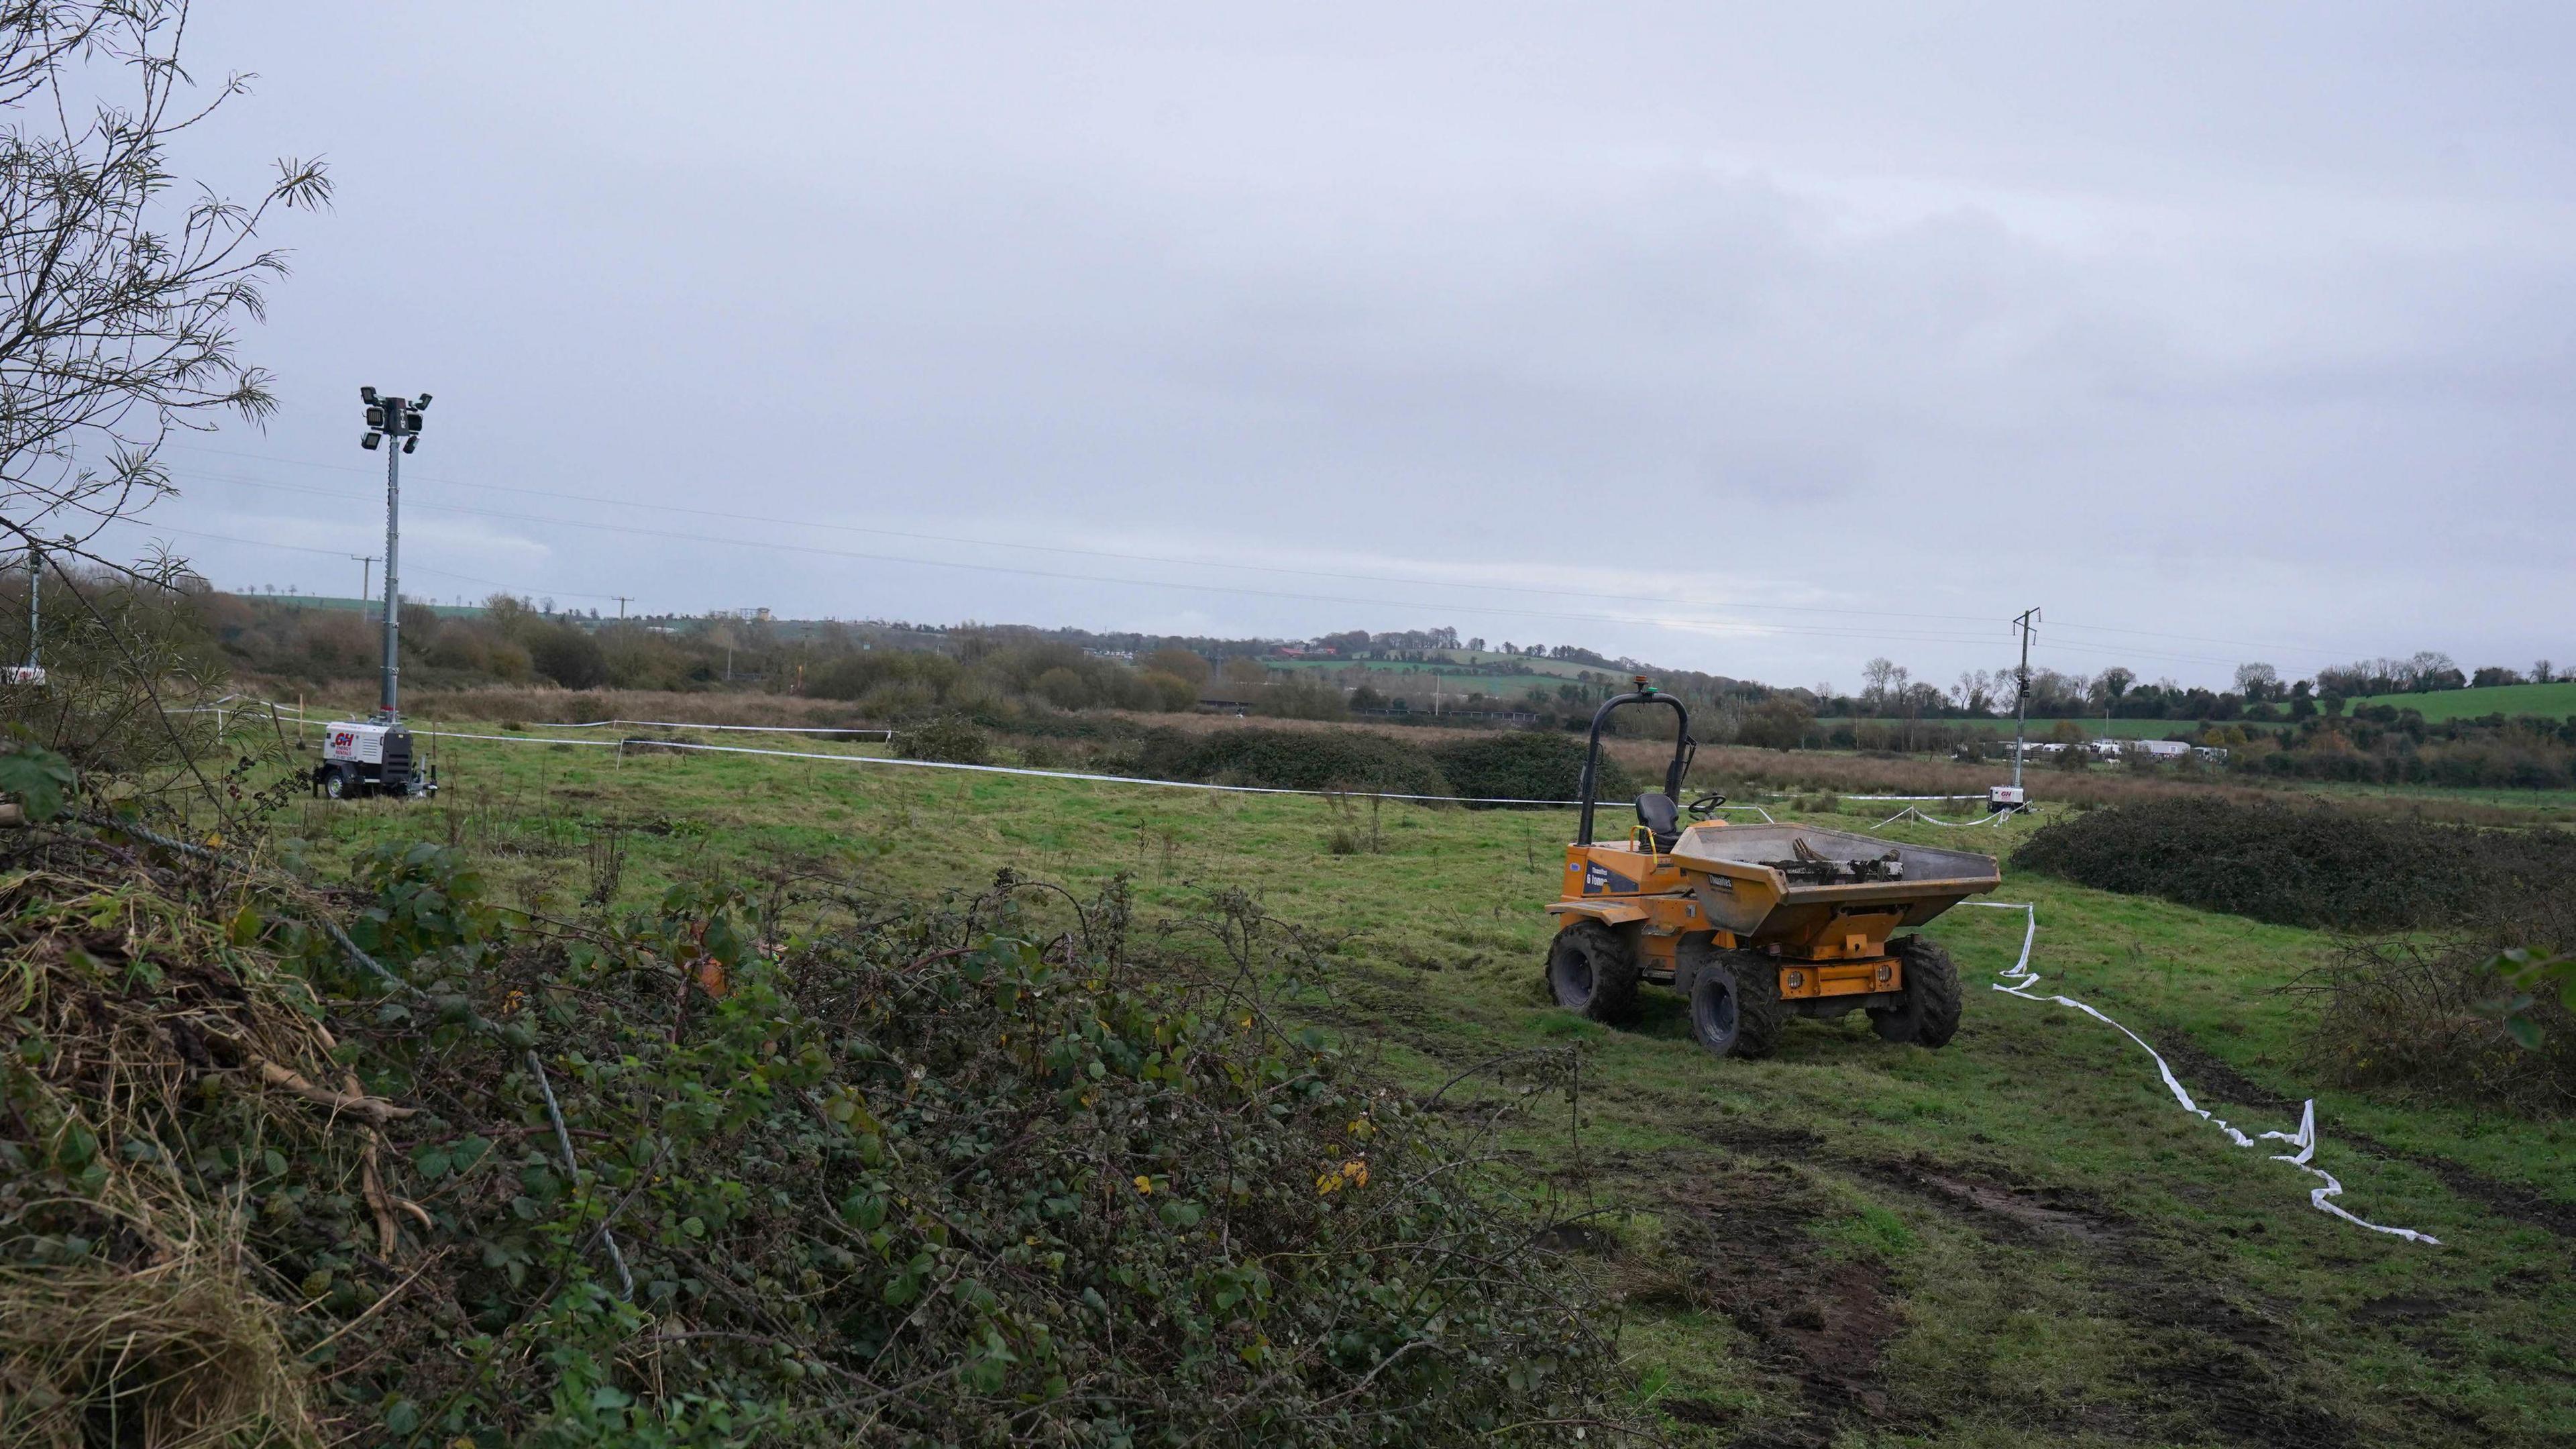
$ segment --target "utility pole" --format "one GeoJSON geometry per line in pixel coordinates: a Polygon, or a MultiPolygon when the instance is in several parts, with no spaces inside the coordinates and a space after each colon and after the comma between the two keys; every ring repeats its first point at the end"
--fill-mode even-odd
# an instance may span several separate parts
{"type": "Polygon", "coordinates": [[[626,605],[630,600],[630,596],[615,596],[620,606],[618,618],[621,624],[626,620],[626,605]]]}
{"type": "Polygon", "coordinates": [[[360,388],[368,430],[361,439],[362,448],[374,451],[385,439],[400,439],[400,448],[388,448],[386,573],[378,718],[390,724],[398,714],[399,595],[398,591],[399,457],[416,449],[422,424],[421,412],[432,402],[427,392],[407,403],[397,395],[380,398],[376,388],[360,388]]]}
{"type": "Polygon", "coordinates": [[[373,555],[353,555],[348,557],[353,561],[362,561],[362,588],[359,597],[362,611],[372,589],[372,565],[378,557],[373,555]]]}
{"type": "Polygon", "coordinates": [[[2041,609],[2034,607],[2016,617],[2015,626],[2021,635],[2021,657],[2017,672],[2016,731],[2013,767],[2013,785],[2017,791],[2021,785],[2026,733],[2027,705],[2030,677],[2028,660],[2033,628],[2041,616],[2041,609]]]}

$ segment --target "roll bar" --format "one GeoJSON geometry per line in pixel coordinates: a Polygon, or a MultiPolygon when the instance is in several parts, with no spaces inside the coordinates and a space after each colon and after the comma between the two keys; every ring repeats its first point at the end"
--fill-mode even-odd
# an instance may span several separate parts
{"type": "Polygon", "coordinates": [[[1696,742],[1689,734],[1687,710],[1678,698],[1660,691],[1642,675],[1634,678],[1636,690],[1609,698],[1597,710],[1591,722],[1586,755],[1579,786],[1580,815],[1576,845],[1592,844],[1602,733],[1611,714],[1621,706],[1638,703],[1663,704],[1672,707],[1678,716],[1674,756],[1667,769],[1664,793],[1678,803],[1683,779],[1695,754],[1696,742]]]}

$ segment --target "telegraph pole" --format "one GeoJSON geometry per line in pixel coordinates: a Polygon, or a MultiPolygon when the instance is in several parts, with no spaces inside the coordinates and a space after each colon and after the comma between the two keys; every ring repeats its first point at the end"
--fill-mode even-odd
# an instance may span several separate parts
{"type": "Polygon", "coordinates": [[[619,621],[622,625],[626,618],[626,606],[632,596],[615,596],[620,606],[619,621]]]}
{"type": "Polygon", "coordinates": [[[386,439],[399,439],[400,447],[386,449],[388,468],[384,603],[379,719],[390,724],[398,715],[399,627],[398,560],[399,518],[399,457],[416,449],[422,424],[421,412],[432,402],[427,392],[408,403],[397,395],[380,398],[376,388],[360,388],[368,430],[361,439],[362,448],[374,450],[386,439]]]}
{"type": "Polygon", "coordinates": [[[362,561],[362,588],[359,596],[362,612],[365,601],[370,597],[372,586],[372,565],[378,557],[373,555],[354,555],[348,557],[353,561],[362,561]]]}
{"type": "Polygon", "coordinates": [[[2021,636],[2021,657],[2017,672],[2016,731],[2013,767],[2013,785],[2017,790],[2021,785],[2026,732],[2027,704],[2030,676],[2028,660],[2033,627],[2041,616],[2041,609],[2034,607],[2018,616],[2014,622],[2021,636]]]}

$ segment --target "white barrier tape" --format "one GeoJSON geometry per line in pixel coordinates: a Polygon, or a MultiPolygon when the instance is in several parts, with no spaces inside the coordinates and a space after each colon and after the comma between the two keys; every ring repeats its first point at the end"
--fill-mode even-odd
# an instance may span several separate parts
{"type": "MultiPolygon", "coordinates": [[[[1382,799],[1424,803],[1456,803],[1580,808],[1580,801],[1491,797],[1465,797],[1378,792],[1242,786],[1024,768],[702,744],[677,741],[552,740],[534,736],[473,734],[423,729],[413,733],[438,737],[510,743],[540,743],[622,748],[631,744],[667,749],[871,765],[939,769],[1029,777],[1200,790],[1211,792],[1382,799]]],[[[1762,806],[1718,806],[1718,810],[1749,810],[1776,824],[1762,806]]]]}
{"type": "Polygon", "coordinates": [[[1874,831],[1883,829],[1889,825],[1909,818],[1944,828],[1968,828],[1992,823],[1999,828],[2002,820],[2008,812],[1996,811],[1972,821],[1958,822],[1944,821],[1928,815],[1916,808],[1910,806],[1870,828],[1874,831]]]}
{"type": "Polygon", "coordinates": [[[1981,792],[1972,792],[1932,795],[1858,794],[1839,794],[1837,799],[1878,802],[1941,802],[1978,799],[1981,792]]]}
{"type": "Polygon", "coordinates": [[[416,735],[434,737],[512,743],[542,743],[581,747],[620,748],[624,742],[607,740],[564,740],[522,735],[491,735],[456,732],[415,727],[411,732],[416,735]]]}
{"type": "MultiPolygon", "coordinates": [[[[870,727],[801,727],[612,719],[586,722],[532,722],[531,729],[590,729],[616,727],[687,729],[744,732],[852,736],[863,735],[891,739],[895,732],[889,729],[870,727]]],[[[268,705],[287,717],[310,721],[329,720],[337,716],[305,711],[296,706],[268,705]]],[[[175,709],[172,713],[193,712],[175,709]]]]}
{"type": "Polygon", "coordinates": [[[1961,903],[1973,907],[2023,910],[2027,919],[2025,936],[2017,962],[1990,985],[1991,989],[2031,1001],[2053,1003],[2076,1009],[2120,1032],[2148,1053],[2167,1089],[2183,1109],[2218,1127],[2236,1147],[2258,1147],[2263,1140],[2279,1141],[2296,1149],[2293,1153],[2275,1154],[2273,1160],[2288,1163],[2321,1180],[2324,1185],[2310,1191],[2312,1208],[2371,1231],[2439,1247],[2440,1239],[2413,1229],[2376,1224],[2355,1215],[2331,1201],[2346,1191],[2337,1178],[2311,1163],[2319,1141],[2313,1099],[2306,1100],[2299,1128],[2294,1132],[2266,1131],[2252,1138],[2197,1104],[2164,1059],[2145,1039],[2090,1005],[2066,996],[2035,994],[2039,978],[2029,963],[2036,932],[2036,912],[2033,903],[1975,901],[1961,903]]]}

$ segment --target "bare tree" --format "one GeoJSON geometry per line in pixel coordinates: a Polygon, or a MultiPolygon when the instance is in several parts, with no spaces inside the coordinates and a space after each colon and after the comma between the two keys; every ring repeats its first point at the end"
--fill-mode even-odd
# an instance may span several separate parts
{"type": "Polygon", "coordinates": [[[1983,670],[1963,670],[1950,691],[1950,697],[1957,707],[1971,715],[1984,714],[1998,692],[1994,676],[1983,670]]]}
{"type": "Polygon", "coordinates": [[[2281,686],[2277,668],[2267,663],[2246,663],[2238,666],[2234,674],[2234,684],[2237,693],[2248,702],[2258,702],[2272,698],[2280,692],[2281,686]]]}
{"type": "Polygon", "coordinates": [[[281,159],[265,193],[248,202],[180,181],[171,171],[170,145],[248,86],[239,73],[201,92],[179,63],[190,10],[185,0],[0,0],[0,528],[26,538],[61,535],[75,552],[102,528],[171,489],[157,450],[174,430],[211,428],[228,415],[258,421],[275,409],[268,374],[240,359],[238,328],[263,316],[263,285],[286,274],[284,254],[257,246],[258,231],[273,209],[325,206],[331,188],[321,163],[281,159]]]}
{"type": "Polygon", "coordinates": [[[1862,673],[1864,683],[1863,702],[1874,709],[1883,708],[1903,691],[1910,678],[1908,670],[1883,657],[1874,657],[1864,665],[1862,673]]]}

